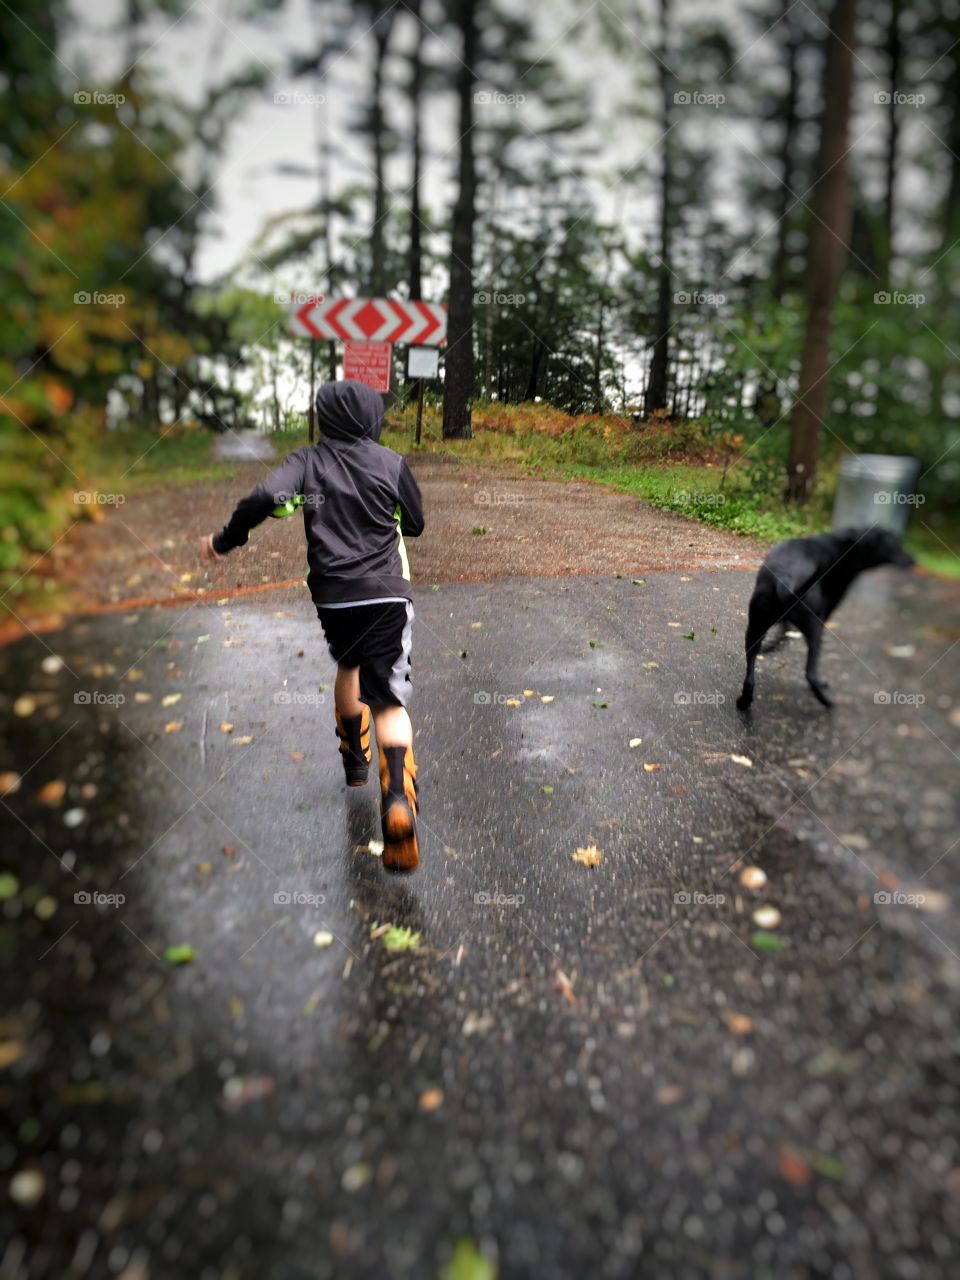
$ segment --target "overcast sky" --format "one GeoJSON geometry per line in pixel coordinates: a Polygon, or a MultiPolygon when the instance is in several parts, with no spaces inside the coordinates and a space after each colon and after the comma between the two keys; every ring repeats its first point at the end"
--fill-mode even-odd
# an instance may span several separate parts
{"type": "MultiPolygon", "coordinates": [[[[358,23],[352,47],[336,57],[323,85],[324,102],[314,106],[306,97],[316,86],[289,75],[290,58],[317,45],[308,0],[291,0],[256,24],[241,18],[242,0],[193,0],[181,19],[159,18],[151,24],[140,64],[159,90],[192,103],[200,101],[212,67],[218,80],[253,64],[271,73],[267,86],[249,97],[233,128],[215,184],[215,214],[207,217],[199,265],[202,276],[210,280],[243,262],[268,219],[316,199],[316,181],[278,174],[280,164],[313,164],[319,130],[327,129],[335,150],[333,188],[371,182],[369,149],[349,127],[368,91],[373,42],[358,23]],[[278,93],[295,100],[278,104],[278,93]]],[[[656,5],[652,0],[588,0],[510,1],[532,16],[538,31],[538,48],[559,63],[563,81],[584,88],[589,98],[589,124],[576,138],[538,137],[539,108],[532,93],[520,107],[478,107],[482,124],[484,111],[516,111],[527,134],[527,156],[551,154],[562,166],[575,147],[587,174],[586,186],[603,215],[625,229],[634,247],[651,242],[655,227],[656,122],[637,113],[637,104],[653,86],[656,5]],[[600,40],[600,17],[622,33],[624,48],[617,56],[600,40]],[[640,181],[623,179],[631,171],[641,173],[640,181]]],[[[123,72],[125,60],[120,21],[124,0],[72,0],[76,27],[62,58],[83,88],[107,85],[123,72]]],[[[699,142],[708,137],[716,157],[712,175],[715,210],[734,220],[742,207],[740,187],[746,167],[763,174],[754,124],[728,106],[718,111],[699,111],[694,128],[699,142]]],[[[746,21],[744,0],[678,0],[673,9],[678,31],[720,17],[734,43],[738,74],[757,74],[773,66],[774,43],[746,21]]],[[[427,158],[424,191],[426,206],[443,214],[450,208],[456,148],[456,104],[450,91],[430,95],[426,125],[427,158]]],[[[872,103],[883,61],[873,50],[858,50],[858,112],[853,131],[858,150],[879,149],[884,133],[883,109],[872,103]]],[[[404,148],[388,163],[387,182],[401,205],[409,177],[409,156],[404,148]]],[[[457,50],[439,42],[447,39],[425,1],[424,14],[437,34],[428,52],[453,64],[457,50]]],[[[397,129],[406,129],[403,95],[391,91],[387,110],[397,129]]],[[[284,279],[275,285],[314,288],[314,281],[284,279]]],[[[406,22],[397,28],[397,51],[410,34],[406,22]]],[[[922,127],[919,120],[906,119],[906,130],[922,127]]],[[[808,9],[805,21],[816,29],[818,21],[808,9]]],[[[684,67],[673,67],[684,85],[684,67]]]]}

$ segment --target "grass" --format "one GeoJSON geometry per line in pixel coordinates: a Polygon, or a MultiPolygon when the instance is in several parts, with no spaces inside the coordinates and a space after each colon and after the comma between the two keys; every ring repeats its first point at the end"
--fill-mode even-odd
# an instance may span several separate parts
{"type": "MultiPolygon", "coordinates": [[[[658,508],[670,510],[767,544],[828,529],[832,518],[832,493],[836,484],[838,460],[827,457],[821,467],[818,487],[811,502],[802,508],[785,504],[780,495],[780,468],[774,465],[760,483],[747,464],[750,456],[734,438],[716,444],[687,429],[678,434],[671,423],[639,430],[626,420],[585,415],[575,419],[544,406],[475,407],[473,439],[465,441],[443,441],[438,411],[427,411],[420,450],[412,442],[414,416],[409,408],[390,417],[383,441],[403,453],[439,453],[467,461],[511,463],[532,474],[553,478],[590,481],[630,494],[658,508]]],[[[931,512],[922,506],[914,515],[904,543],[924,567],[945,577],[960,578],[960,512],[931,512]]]]}

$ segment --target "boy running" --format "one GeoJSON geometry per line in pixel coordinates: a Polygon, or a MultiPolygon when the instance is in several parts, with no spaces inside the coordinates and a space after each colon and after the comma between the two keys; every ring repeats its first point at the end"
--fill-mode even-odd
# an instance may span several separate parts
{"type": "Polygon", "coordinates": [[[316,405],[321,438],[317,444],[294,451],[238,505],[223,531],[201,540],[201,557],[216,561],[247,542],[250,531],[269,516],[303,508],[309,570],[307,582],[332,656],[337,663],[335,690],[336,727],[347,786],[365,784],[371,759],[370,718],[372,712],[379,752],[384,866],[391,870],[414,870],[419,860],[416,826],[417,789],[412,726],[406,707],[410,691],[410,662],[413,609],[404,535],[420,536],[424,526],[420,491],[402,456],[378,443],[384,411],[380,395],[359,382],[328,382],[317,392],[316,405]]]}

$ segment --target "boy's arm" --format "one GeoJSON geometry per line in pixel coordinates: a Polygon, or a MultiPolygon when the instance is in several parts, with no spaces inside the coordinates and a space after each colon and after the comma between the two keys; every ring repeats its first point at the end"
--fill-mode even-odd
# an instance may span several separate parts
{"type": "Polygon", "coordinates": [[[302,492],[305,475],[305,459],[303,450],[297,450],[289,455],[267,478],[238,503],[229,521],[220,532],[211,536],[207,544],[217,557],[247,543],[250,531],[271,515],[275,507],[302,492]]]}
{"type": "Polygon", "coordinates": [[[398,484],[398,497],[401,513],[400,529],[404,536],[418,537],[424,530],[424,520],[421,494],[417,483],[404,460],[401,460],[398,484]]]}

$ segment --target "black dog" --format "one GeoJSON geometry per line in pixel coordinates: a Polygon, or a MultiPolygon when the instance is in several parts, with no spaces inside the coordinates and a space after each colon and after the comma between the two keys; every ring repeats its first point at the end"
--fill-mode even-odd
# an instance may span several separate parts
{"type": "Polygon", "coordinates": [[[807,640],[806,679],[814,695],[827,708],[833,705],[817,672],[824,627],[855,578],[864,570],[887,564],[908,568],[916,563],[901,547],[895,533],[875,526],[787,540],[772,548],[760,568],[750,602],[746,638],[746,674],[737,709],[749,709],[753,698],[757,654],[772,651],[784,641],[787,625],[794,625],[807,640]],[[761,648],[761,642],[768,631],[778,624],[782,632],[774,642],[761,648]]]}

